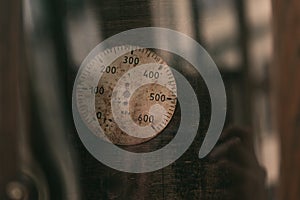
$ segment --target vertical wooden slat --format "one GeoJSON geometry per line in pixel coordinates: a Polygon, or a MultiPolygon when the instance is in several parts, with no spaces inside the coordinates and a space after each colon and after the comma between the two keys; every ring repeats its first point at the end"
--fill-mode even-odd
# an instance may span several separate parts
{"type": "Polygon", "coordinates": [[[275,83],[275,90],[277,90],[277,96],[278,126],[281,137],[281,177],[279,193],[282,200],[296,200],[300,199],[300,144],[299,146],[300,140],[300,0],[291,0],[287,1],[283,0],[273,0],[274,28],[274,45],[275,49],[274,56],[274,64],[276,68],[275,83]]]}
{"type": "Polygon", "coordinates": [[[15,0],[8,1],[0,0],[0,129],[0,198],[4,194],[5,186],[8,182],[15,178],[17,173],[19,172],[18,165],[19,158],[17,149],[18,137],[18,87],[18,68],[22,65],[21,52],[21,25],[22,21],[21,14],[21,1],[15,0]]]}

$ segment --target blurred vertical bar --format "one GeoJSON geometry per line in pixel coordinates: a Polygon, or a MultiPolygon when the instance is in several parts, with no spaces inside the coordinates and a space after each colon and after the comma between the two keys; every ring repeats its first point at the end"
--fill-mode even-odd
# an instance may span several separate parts
{"type": "Polygon", "coordinates": [[[240,77],[241,75],[242,95],[242,101],[244,105],[248,105],[243,108],[244,109],[244,113],[248,113],[247,114],[243,114],[244,122],[243,120],[243,125],[251,130],[252,130],[253,124],[253,112],[252,97],[253,93],[251,87],[253,83],[250,75],[249,56],[249,26],[247,16],[247,11],[246,7],[245,0],[234,0],[235,7],[237,12],[237,21],[239,25],[239,36],[238,38],[240,46],[241,52],[241,67],[242,65],[240,77]]]}
{"type": "Polygon", "coordinates": [[[0,199],[5,192],[6,184],[11,181],[16,179],[17,174],[20,172],[19,165],[20,160],[18,146],[19,123],[18,119],[19,117],[18,86],[19,74],[18,69],[22,67],[24,59],[22,40],[22,28],[21,5],[21,1],[15,0],[6,1],[4,0],[0,0],[0,129],[1,127],[0,134],[0,199]]]}
{"type": "Polygon", "coordinates": [[[277,99],[276,107],[278,114],[278,126],[281,137],[281,171],[279,195],[281,200],[296,200],[300,199],[300,144],[299,146],[300,138],[300,65],[300,0],[294,0],[287,1],[281,0],[273,0],[274,26],[274,45],[275,49],[274,56],[274,63],[276,71],[274,78],[274,87],[276,91],[277,99]]]}
{"type": "MultiPolygon", "coordinates": [[[[65,1],[31,0],[24,0],[24,11],[24,37],[26,48],[26,60],[28,63],[28,71],[30,91],[30,115],[31,119],[30,128],[30,138],[32,153],[42,171],[37,177],[39,182],[36,185],[40,186],[41,178],[45,179],[44,189],[48,190],[48,198],[51,199],[75,200],[79,199],[78,193],[76,168],[75,159],[73,156],[72,149],[69,145],[67,135],[71,119],[68,114],[70,103],[66,101],[66,74],[67,58],[65,53],[64,32],[64,19],[65,1]]],[[[43,200],[46,198],[38,198],[43,200]]]]}

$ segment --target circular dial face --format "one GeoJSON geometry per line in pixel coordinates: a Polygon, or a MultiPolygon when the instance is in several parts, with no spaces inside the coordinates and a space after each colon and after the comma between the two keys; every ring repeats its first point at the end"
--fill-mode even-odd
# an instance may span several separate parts
{"type": "Polygon", "coordinates": [[[78,84],[75,86],[78,111],[82,119],[93,134],[103,139],[119,145],[129,145],[138,144],[149,140],[161,132],[167,125],[170,121],[174,113],[177,101],[176,84],[175,79],[169,66],[157,55],[152,50],[129,46],[118,46],[95,55],[87,65],[81,67],[78,76],[78,84]]]}

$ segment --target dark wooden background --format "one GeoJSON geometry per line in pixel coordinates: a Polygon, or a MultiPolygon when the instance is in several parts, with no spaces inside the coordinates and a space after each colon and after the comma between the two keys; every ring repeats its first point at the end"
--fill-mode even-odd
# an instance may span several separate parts
{"type": "Polygon", "coordinates": [[[300,1],[296,0],[285,1],[283,0],[273,0],[274,32],[274,69],[271,68],[274,82],[274,89],[277,96],[277,102],[276,107],[278,114],[278,118],[277,123],[279,130],[281,142],[281,161],[279,199],[286,200],[300,199],[300,170],[299,172],[300,164],[300,91],[300,1]]]}

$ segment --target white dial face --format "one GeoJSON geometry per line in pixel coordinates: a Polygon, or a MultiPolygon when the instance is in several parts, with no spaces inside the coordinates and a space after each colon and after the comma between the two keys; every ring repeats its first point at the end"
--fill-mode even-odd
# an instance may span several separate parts
{"type": "Polygon", "coordinates": [[[103,139],[119,145],[129,145],[138,144],[149,140],[161,132],[167,125],[170,121],[174,113],[177,101],[176,82],[169,66],[157,55],[152,51],[145,49],[132,46],[118,46],[98,54],[85,66],[81,66],[81,70],[79,71],[77,84],[74,88],[76,89],[76,100],[79,113],[86,126],[90,129],[93,134],[103,139]]]}

